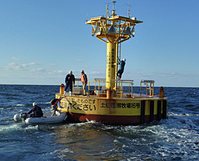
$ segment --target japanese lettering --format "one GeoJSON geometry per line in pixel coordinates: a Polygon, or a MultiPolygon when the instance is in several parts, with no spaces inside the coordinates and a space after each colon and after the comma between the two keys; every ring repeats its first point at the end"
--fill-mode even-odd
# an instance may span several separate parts
{"type": "Polygon", "coordinates": [[[106,103],[106,105],[103,101],[100,106],[100,108],[140,108],[140,103],[106,103]]]}

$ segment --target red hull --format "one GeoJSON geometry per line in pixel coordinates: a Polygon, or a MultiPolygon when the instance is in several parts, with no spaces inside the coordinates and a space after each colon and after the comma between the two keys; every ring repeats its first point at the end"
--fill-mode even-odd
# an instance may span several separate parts
{"type": "Polygon", "coordinates": [[[104,115],[94,115],[76,114],[74,112],[72,116],[70,113],[67,119],[69,122],[73,122],[75,123],[79,122],[94,121],[99,122],[104,124],[117,125],[137,125],[145,123],[147,123],[151,122],[155,120],[160,120],[162,117],[162,115],[160,119],[156,114],[152,119],[149,115],[143,117],[142,119],[141,116],[116,116],[108,115],[110,116],[104,115]]]}

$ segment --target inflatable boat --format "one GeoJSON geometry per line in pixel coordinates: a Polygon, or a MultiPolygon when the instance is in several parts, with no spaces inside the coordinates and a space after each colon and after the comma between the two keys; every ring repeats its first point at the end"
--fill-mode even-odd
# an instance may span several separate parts
{"type": "Polygon", "coordinates": [[[17,122],[21,122],[21,121],[27,124],[55,124],[60,123],[67,119],[67,114],[66,112],[62,112],[56,111],[55,113],[51,113],[51,115],[47,114],[43,114],[45,115],[42,117],[30,117],[25,113],[18,114],[14,115],[14,121],[17,122]]]}

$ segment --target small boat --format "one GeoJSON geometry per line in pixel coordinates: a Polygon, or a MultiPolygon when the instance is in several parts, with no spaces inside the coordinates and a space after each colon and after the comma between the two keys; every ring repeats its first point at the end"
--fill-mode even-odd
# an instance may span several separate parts
{"type": "Polygon", "coordinates": [[[55,124],[60,123],[67,119],[67,113],[65,112],[61,112],[57,111],[53,114],[52,112],[52,114],[48,116],[48,115],[41,117],[30,117],[25,113],[18,114],[14,115],[14,121],[17,122],[21,122],[21,121],[27,124],[55,124]]]}

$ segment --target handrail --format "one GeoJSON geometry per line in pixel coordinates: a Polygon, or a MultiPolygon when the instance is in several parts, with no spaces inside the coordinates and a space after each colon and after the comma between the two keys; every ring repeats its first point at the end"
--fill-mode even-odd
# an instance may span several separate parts
{"type": "MultiPolygon", "coordinates": [[[[133,80],[124,80],[116,79],[112,79],[109,81],[114,82],[118,85],[115,86],[117,87],[113,89],[115,92],[115,97],[117,97],[119,95],[120,98],[124,97],[124,95],[125,93],[125,96],[132,97],[133,95],[133,80]],[[123,86],[126,84],[128,84],[128,86],[123,86]]],[[[88,90],[91,90],[90,85],[91,87],[91,83],[94,83],[95,84],[94,89],[97,93],[97,95],[100,93],[106,93],[106,90],[109,90],[107,89],[106,88],[106,79],[102,78],[95,78],[94,81],[89,81],[88,88],[88,90]]]]}
{"type": "Polygon", "coordinates": [[[75,82],[77,82],[76,87],[79,87],[79,83],[81,80],[81,78],[75,78],[75,82]]]}
{"type": "Polygon", "coordinates": [[[146,96],[149,95],[150,97],[154,97],[154,85],[155,81],[153,80],[141,80],[140,85],[140,97],[142,94],[142,90],[146,90],[146,96]],[[145,89],[142,88],[142,84],[146,85],[145,89]]]}

